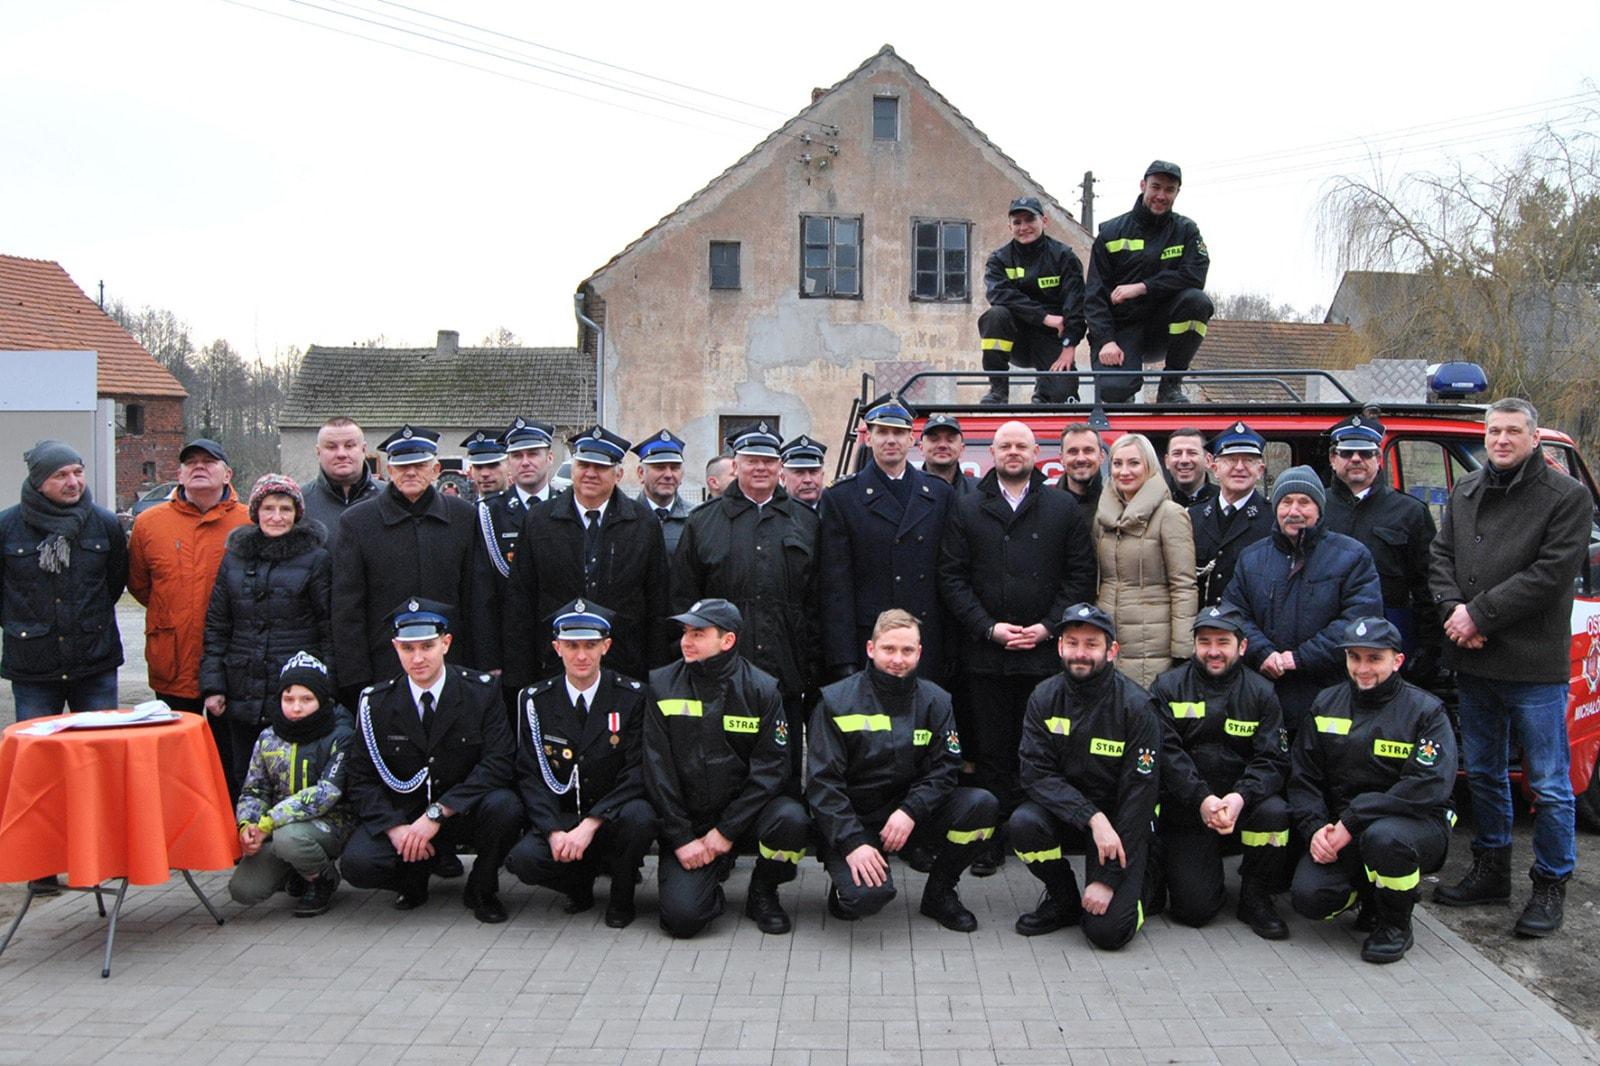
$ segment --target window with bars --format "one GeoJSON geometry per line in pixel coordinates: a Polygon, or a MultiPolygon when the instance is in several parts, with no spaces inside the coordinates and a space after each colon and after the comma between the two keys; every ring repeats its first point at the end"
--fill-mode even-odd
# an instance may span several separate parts
{"type": "Polygon", "coordinates": [[[971,300],[969,240],[971,223],[963,220],[915,219],[912,224],[912,244],[913,252],[911,296],[913,300],[967,302],[971,300]]]}
{"type": "Polygon", "coordinates": [[[859,298],[861,294],[862,216],[802,215],[801,220],[802,254],[800,292],[803,297],[859,298]]]}
{"type": "Polygon", "coordinates": [[[740,243],[731,241],[711,241],[709,247],[710,285],[712,289],[738,290],[741,286],[740,271],[740,243]]]}

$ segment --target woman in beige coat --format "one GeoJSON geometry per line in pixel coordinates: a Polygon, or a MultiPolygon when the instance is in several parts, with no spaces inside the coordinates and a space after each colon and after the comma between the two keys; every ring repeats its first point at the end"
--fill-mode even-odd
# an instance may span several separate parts
{"type": "Polygon", "coordinates": [[[1197,609],[1194,540],[1187,512],[1172,500],[1151,442],[1141,434],[1124,434],[1110,447],[1110,472],[1099,501],[1093,525],[1100,573],[1098,605],[1114,618],[1120,649],[1116,663],[1125,675],[1146,688],[1177,659],[1192,655],[1192,626],[1197,609]]]}

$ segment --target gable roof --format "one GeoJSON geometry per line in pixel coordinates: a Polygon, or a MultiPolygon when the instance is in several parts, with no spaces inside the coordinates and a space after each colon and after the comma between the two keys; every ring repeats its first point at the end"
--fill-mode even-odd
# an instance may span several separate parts
{"type": "Polygon", "coordinates": [[[885,44],[855,69],[828,89],[814,92],[812,102],[800,111],[686,200],[660,219],[589,275],[579,286],[580,291],[650,238],[657,230],[729,180],[734,174],[784,136],[802,125],[815,124],[811,116],[831,94],[883,65],[891,65],[945,108],[985,146],[1011,167],[1054,208],[1053,217],[1063,218],[1072,225],[1079,225],[1075,216],[1050,194],[1019,164],[999,147],[941,93],[889,44],[885,44]]]}
{"type": "MultiPolygon", "coordinates": [[[[1341,324],[1222,319],[1213,319],[1195,361],[1195,369],[1240,371],[1313,369],[1326,370],[1342,369],[1352,365],[1358,353],[1358,340],[1352,328],[1341,324]]],[[[1201,395],[1210,402],[1283,402],[1288,399],[1278,386],[1264,382],[1212,383],[1201,386],[1201,395]]],[[[1301,396],[1305,395],[1306,379],[1303,375],[1278,375],[1301,396]]]]}
{"type": "Polygon", "coordinates": [[[184,398],[188,393],[174,376],[74,283],[57,262],[0,255],[0,348],[19,350],[92,350],[98,353],[97,382],[99,394],[184,398]]]}
{"type": "Polygon", "coordinates": [[[278,419],[281,427],[313,428],[335,415],[344,415],[369,428],[399,426],[409,421],[429,426],[489,426],[509,423],[514,415],[532,416],[563,426],[577,426],[594,420],[595,370],[594,361],[574,348],[460,348],[446,355],[434,348],[364,348],[311,346],[307,351],[278,419]]]}

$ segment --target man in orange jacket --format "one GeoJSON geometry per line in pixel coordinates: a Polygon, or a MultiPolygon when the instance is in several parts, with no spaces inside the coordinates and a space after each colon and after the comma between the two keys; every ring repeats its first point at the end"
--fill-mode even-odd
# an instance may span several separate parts
{"type": "MultiPolygon", "coordinates": [[[[128,590],[146,607],[145,628],[148,676],[151,689],[172,708],[199,713],[202,709],[199,675],[206,610],[230,531],[250,522],[248,511],[231,488],[232,471],[221,445],[204,438],[186,443],[179,456],[179,486],[168,500],[139,515],[133,526],[129,552],[128,590]]],[[[225,760],[225,735],[217,731],[217,719],[209,720],[225,760]]]]}

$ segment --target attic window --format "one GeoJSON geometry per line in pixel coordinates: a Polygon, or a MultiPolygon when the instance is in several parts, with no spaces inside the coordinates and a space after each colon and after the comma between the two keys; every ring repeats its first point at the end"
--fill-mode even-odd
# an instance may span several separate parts
{"type": "Polygon", "coordinates": [[[873,137],[875,141],[899,141],[899,98],[891,96],[878,96],[873,98],[873,137]]]}
{"type": "Polygon", "coordinates": [[[741,288],[740,269],[740,242],[732,241],[714,241],[709,242],[710,287],[714,289],[735,290],[741,288]]]}

